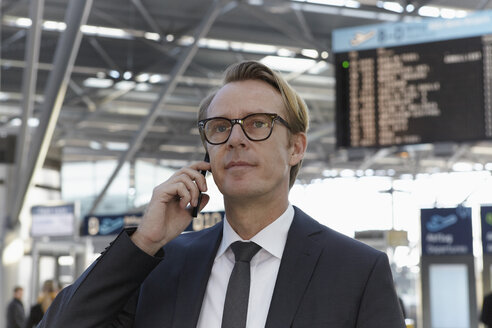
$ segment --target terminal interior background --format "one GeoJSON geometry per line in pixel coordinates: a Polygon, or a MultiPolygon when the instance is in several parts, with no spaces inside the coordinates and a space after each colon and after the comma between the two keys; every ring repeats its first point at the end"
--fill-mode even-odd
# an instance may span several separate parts
{"type": "MultiPolygon", "coordinates": [[[[477,314],[480,310],[484,289],[479,207],[492,202],[492,142],[484,140],[469,142],[446,142],[375,148],[340,148],[336,146],[334,56],[331,50],[332,30],[353,26],[418,20],[430,17],[450,19],[492,8],[492,0],[397,0],[393,2],[372,0],[253,0],[237,1],[219,0],[79,0],[0,0],[0,53],[0,240],[2,255],[0,298],[3,312],[15,285],[24,286],[24,308],[33,304],[43,280],[55,278],[63,285],[70,284],[99,254],[114,236],[101,237],[81,236],[76,228],[70,237],[31,236],[31,208],[39,205],[76,204],[78,226],[88,214],[111,215],[142,212],[154,187],[183,166],[202,159],[204,154],[196,125],[197,110],[200,100],[220,84],[223,70],[230,64],[243,60],[258,60],[279,71],[300,94],[310,109],[309,145],[302,169],[290,194],[290,201],[324,224],[347,235],[358,238],[386,252],[389,256],[398,293],[404,302],[409,320],[417,326],[422,319],[421,285],[420,208],[468,206],[472,208],[477,314]],[[394,230],[405,233],[391,242],[382,236],[394,230]]],[[[204,211],[223,211],[220,194],[209,175],[211,201],[204,211]]]]}

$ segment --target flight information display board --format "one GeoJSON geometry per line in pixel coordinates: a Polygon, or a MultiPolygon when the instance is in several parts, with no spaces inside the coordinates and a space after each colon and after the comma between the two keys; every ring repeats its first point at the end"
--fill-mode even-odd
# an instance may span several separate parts
{"type": "Polygon", "coordinates": [[[379,26],[371,26],[363,30],[353,28],[338,35],[334,31],[336,76],[337,146],[342,147],[384,147],[394,145],[455,141],[466,141],[492,139],[491,81],[492,77],[492,31],[480,30],[478,22],[492,21],[492,14],[487,12],[478,16],[456,21],[452,25],[433,20],[411,23],[383,24],[379,26]],[[463,37],[450,39],[454,29],[457,34],[463,37]],[[462,32],[468,28],[468,34],[462,32]]]}

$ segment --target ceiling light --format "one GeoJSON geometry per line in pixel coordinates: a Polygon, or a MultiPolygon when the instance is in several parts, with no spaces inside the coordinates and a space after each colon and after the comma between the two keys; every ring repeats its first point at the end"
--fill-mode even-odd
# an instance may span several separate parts
{"type": "Polygon", "coordinates": [[[127,72],[124,72],[123,77],[126,81],[127,80],[132,79],[130,78],[134,75],[129,71],[125,71],[127,72]]]}
{"type": "Polygon", "coordinates": [[[98,150],[102,149],[102,144],[100,142],[94,141],[90,141],[89,146],[91,149],[98,150]]]}
{"type": "Polygon", "coordinates": [[[406,11],[410,13],[414,11],[415,10],[415,6],[412,4],[408,4],[405,8],[406,11]]]}
{"type": "Polygon", "coordinates": [[[115,79],[118,79],[120,77],[120,73],[119,72],[115,70],[111,70],[109,73],[109,76],[115,79]]]}
{"type": "Polygon", "coordinates": [[[160,39],[160,35],[158,33],[146,32],[144,34],[144,38],[149,39],[147,40],[159,41],[160,39]]]}
{"type": "Polygon", "coordinates": [[[456,17],[456,11],[453,9],[441,8],[440,11],[440,15],[442,18],[451,19],[456,17]]]}
{"type": "Polygon", "coordinates": [[[242,43],[242,45],[241,50],[247,52],[260,53],[269,54],[273,54],[277,52],[277,47],[271,45],[252,43],[242,43]]]}
{"type": "Polygon", "coordinates": [[[473,165],[473,169],[476,171],[482,171],[484,169],[484,165],[480,163],[476,163],[473,165]]]}
{"type": "Polygon", "coordinates": [[[170,42],[174,41],[174,35],[170,34],[167,34],[166,37],[166,41],[170,42]]]}
{"type": "Polygon", "coordinates": [[[347,0],[308,0],[305,2],[311,3],[328,5],[335,6],[344,6],[346,1],[347,0]]]}
{"type": "Polygon", "coordinates": [[[327,169],[322,171],[322,175],[325,177],[336,177],[338,175],[338,171],[335,169],[327,169]]]}
{"type": "Polygon", "coordinates": [[[163,81],[163,77],[161,75],[157,74],[154,74],[149,77],[149,82],[154,84],[163,81]]]}
{"type": "Polygon", "coordinates": [[[293,58],[282,57],[274,56],[266,56],[260,60],[260,62],[275,70],[278,70],[288,72],[302,72],[306,71],[311,68],[316,64],[316,61],[311,59],[293,58]]]}
{"type": "Polygon", "coordinates": [[[301,52],[302,55],[307,57],[315,59],[318,58],[318,51],[314,49],[302,49],[301,52]]]}
{"type": "Polygon", "coordinates": [[[10,125],[16,127],[21,126],[22,122],[23,121],[19,118],[14,118],[10,121],[10,125]]]}
{"type": "Polygon", "coordinates": [[[467,16],[468,14],[468,12],[464,10],[456,10],[456,18],[463,18],[467,16]]]}
{"type": "Polygon", "coordinates": [[[360,8],[361,4],[357,1],[353,0],[346,0],[345,3],[345,7],[352,8],[360,8]]]}
{"type": "Polygon", "coordinates": [[[327,59],[329,57],[329,53],[327,51],[323,51],[321,54],[321,58],[323,59],[327,59]]]}
{"type": "MultiPolygon", "coordinates": [[[[52,21],[47,21],[43,22],[43,28],[47,30],[60,31],[64,31],[66,28],[66,23],[62,22],[52,21]]],[[[81,29],[82,31],[82,28],[81,29]]]]}
{"type": "Polygon", "coordinates": [[[84,34],[95,35],[105,37],[107,37],[125,39],[131,39],[132,37],[131,35],[122,29],[115,28],[111,28],[99,26],[87,25],[83,25],[80,29],[84,34]]]}
{"type": "Polygon", "coordinates": [[[107,88],[112,86],[113,84],[113,80],[109,79],[103,79],[90,77],[83,81],[83,85],[86,87],[97,88],[107,88]]]}
{"type": "Polygon", "coordinates": [[[150,74],[146,73],[142,73],[138,75],[135,78],[136,81],[139,82],[145,82],[149,80],[150,74]]]}
{"type": "Polygon", "coordinates": [[[118,90],[129,90],[135,87],[136,83],[137,82],[131,81],[120,81],[116,83],[114,87],[118,90]]]}
{"type": "Polygon", "coordinates": [[[128,149],[128,143],[118,142],[106,142],[105,147],[110,150],[123,151],[128,149]]]}
{"type": "Polygon", "coordinates": [[[149,84],[145,83],[138,83],[135,88],[136,91],[141,91],[145,92],[150,90],[151,88],[151,86],[149,84]]]}
{"type": "Polygon", "coordinates": [[[383,8],[390,11],[398,13],[401,13],[405,10],[404,9],[399,3],[395,2],[384,2],[383,4],[383,8]]]}
{"type": "Polygon", "coordinates": [[[29,27],[33,24],[32,23],[31,19],[27,18],[17,18],[15,21],[15,25],[19,26],[20,27],[29,27]]]}
{"type": "Polygon", "coordinates": [[[436,7],[430,6],[421,6],[423,7],[419,8],[418,13],[419,15],[429,17],[439,17],[440,15],[440,9],[436,7]]]}
{"type": "Polygon", "coordinates": [[[183,36],[178,40],[178,44],[182,46],[189,46],[194,43],[195,40],[193,36],[183,36]]]}
{"type": "Polygon", "coordinates": [[[36,127],[39,126],[39,119],[34,117],[32,117],[28,119],[28,126],[32,127],[36,127]]]}
{"type": "Polygon", "coordinates": [[[10,98],[8,94],[4,92],[0,92],[0,101],[4,101],[9,99],[10,98]]]}
{"type": "Polygon", "coordinates": [[[472,171],[473,169],[473,167],[471,163],[460,162],[456,162],[452,167],[453,171],[459,172],[463,172],[472,171]]]}
{"type": "Polygon", "coordinates": [[[340,172],[340,176],[346,178],[354,177],[355,176],[355,172],[353,170],[347,169],[345,169],[340,172]]]}
{"type": "Polygon", "coordinates": [[[295,56],[295,53],[292,51],[288,49],[284,48],[281,48],[277,50],[277,54],[278,56],[287,57],[291,57],[295,56]]]}
{"type": "Polygon", "coordinates": [[[224,40],[212,39],[203,38],[199,40],[199,46],[202,47],[206,47],[211,49],[222,50],[228,50],[229,48],[229,42],[228,42],[224,40]]]}

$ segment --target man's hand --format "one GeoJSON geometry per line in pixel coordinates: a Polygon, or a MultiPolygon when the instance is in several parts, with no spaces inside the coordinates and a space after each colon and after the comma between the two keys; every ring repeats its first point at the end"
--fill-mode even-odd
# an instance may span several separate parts
{"type": "MultiPolygon", "coordinates": [[[[196,206],[197,204],[200,191],[205,192],[207,188],[205,177],[200,172],[200,170],[210,170],[210,164],[206,162],[198,162],[188,167],[182,168],[173,175],[166,181],[154,188],[151,200],[147,208],[143,218],[136,231],[131,237],[132,241],[140,248],[148,254],[153,255],[164,245],[179,235],[188,226],[191,221],[191,207],[187,205],[196,206]]],[[[209,199],[208,195],[203,194],[199,210],[200,210],[208,203],[209,199]]]]}

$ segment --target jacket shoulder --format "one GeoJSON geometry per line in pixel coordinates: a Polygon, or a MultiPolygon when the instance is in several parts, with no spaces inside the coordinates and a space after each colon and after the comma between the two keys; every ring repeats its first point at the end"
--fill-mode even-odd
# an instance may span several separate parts
{"type": "Polygon", "coordinates": [[[336,250],[342,255],[362,256],[361,255],[373,257],[379,257],[384,253],[370,246],[351,237],[336,231],[320,223],[310,216],[295,206],[295,219],[301,224],[307,226],[307,233],[311,240],[315,242],[324,249],[333,251],[336,250]]]}

